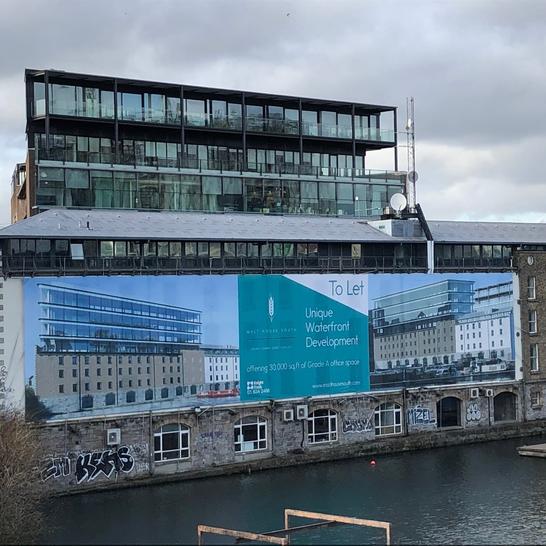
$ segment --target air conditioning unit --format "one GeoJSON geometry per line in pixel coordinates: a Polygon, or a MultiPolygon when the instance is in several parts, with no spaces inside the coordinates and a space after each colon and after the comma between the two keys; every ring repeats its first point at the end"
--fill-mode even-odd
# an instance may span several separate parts
{"type": "Polygon", "coordinates": [[[494,392],[493,389],[489,388],[488,387],[485,391],[486,398],[487,397],[492,397],[494,396],[494,392]]]}
{"type": "Polygon", "coordinates": [[[470,391],[470,398],[473,399],[479,398],[480,394],[480,392],[479,388],[471,388],[470,391]]]}
{"type": "Polygon", "coordinates": [[[296,408],[296,419],[301,420],[307,419],[308,417],[308,406],[306,405],[297,405],[296,408]]]}
{"type": "Polygon", "coordinates": [[[106,442],[108,446],[116,446],[120,444],[121,442],[121,430],[122,429],[118,428],[107,429],[107,442],[106,442]]]}
{"type": "Polygon", "coordinates": [[[283,412],[283,421],[285,422],[289,422],[294,421],[294,410],[292,409],[284,409],[283,412]]]}

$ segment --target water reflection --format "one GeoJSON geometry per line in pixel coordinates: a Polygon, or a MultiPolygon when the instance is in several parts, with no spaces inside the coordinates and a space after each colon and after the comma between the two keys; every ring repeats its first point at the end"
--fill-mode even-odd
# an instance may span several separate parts
{"type": "MultiPolygon", "coordinates": [[[[284,507],[383,520],[392,522],[394,543],[475,544],[546,543],[546,460],[518,457],[517,445],[545,442],[546,438],[533,438],[447,448],[377,458],[377,466],[371,466],[368,459],[357,459],[241,475],[61,498],[52,500],[48,520],[53,527],[44,540],[51,543],[73,544],[92,543],[111,544],[136,543],[196,543],[196,524],[203,523],[245,530],[264,531],[282,528],[284,507]]],[[[292,536],[292,544],[332,544],[381,543],[385,537],[380,531],[337,526],[312,530],[292,536]]],[[[207,537],[207,544],[221,543],[213,537],[207,537]]]]}

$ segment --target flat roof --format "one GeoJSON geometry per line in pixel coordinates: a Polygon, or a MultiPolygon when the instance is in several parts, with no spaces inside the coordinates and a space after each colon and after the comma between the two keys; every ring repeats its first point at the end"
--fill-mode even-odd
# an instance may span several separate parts
{"type": "Polygon", "coordinates": [[[301,100],[307,104],[341,106],[349,106],[354,105],[360,108],[377,112],[396,110],[396,106],[391,106],[348,101],[286,95],[281,94],[260,92],[221,88],[206,87],[190,84],[185,84],[133,79],[120,77],[78,73],[70,72],[57,69],[31,69],[27,68],[25,71],[25,77],[39,77],[46,73],[55,78],[70,80],[80,80],[83,82],[96,83],[116,80],[119,85],[150,87],[151,88],[180,88],[182,85],[186,91],[212,94],[240,94],[245,93],[246,98],[283,100],[292,102],[301,100]]]}

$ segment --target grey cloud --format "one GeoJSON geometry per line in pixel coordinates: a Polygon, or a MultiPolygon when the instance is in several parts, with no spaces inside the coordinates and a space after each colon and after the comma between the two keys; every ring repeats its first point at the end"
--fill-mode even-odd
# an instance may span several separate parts
{"type": "Polygon", "coordinates": [[[16,159],[24,160],[24,109],[23,69],[27,67],[60,69],[150,79],[398,105],[402,127],[406,95],[416,97],[417,156],[420,179],[418,194],[431,218],[482,217],[485,211],[476,198],[468,202],[469,191],[480,197],[485,190],[496,192],[495,209],[499,215],[542,214],[544,208],[537,194],[544,180],[541,157],[545,142],[542,120],[546,119],[546,2],[526,0],[411,1],[325,1],[297,0],[269,1],[191,1],[97,0],[93,2],[49,0],[27,2],[4,0],[0,9],[0,48],[11,53],[3,57],[0,75],[0,141],[9,147],[0,149],[0,172],[3,182],[0,188],[0,224],[7,222],[8,177],[16,159]],[[446,195],[458,205],[446,206],[446,195]]]}

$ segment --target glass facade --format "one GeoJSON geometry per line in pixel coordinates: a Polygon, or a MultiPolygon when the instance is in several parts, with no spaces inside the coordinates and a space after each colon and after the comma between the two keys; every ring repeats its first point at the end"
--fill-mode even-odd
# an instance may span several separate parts
{"type": "Polygon", "coordinates": [[[183,155],[180,143],[174,142],[127,139],[121,139],[119,145],[119,156],[116,157],[114,140],[107,138],[54,134],[49,135],[49,147],[46,142],[46,134],[35,134],[35,147],[38,161],[42,160],[85,163],[120,164],[135,166],[141,166],[244,171],[268,174],[293,174],[300,175],[359,178],[368,174],[363,168],[363,156],[357,154],[353,160],[353,155],[336,153],[301,152],[292,150],[265,148],[247,148],[246,162],[242,147],[185,143],[183,155]]]}
{"type": "Polygon", "coordinates": [[[456,280],[451,279],[429,285],[382,297],[375,300],[372,315],[374,328],[430,318],[454,318],[461,315],[472,313],[474,301],[474,281],[456,280]]]}
{"type": "Polygon", "coordinates": [[[246,92],[142,82],[47,71],[43,74],[27,71],[27,78],[32,78],[32,102],[28,128],[29,148],[34,147],[36,169],[32,171],[31,210],[39,211],[49,207],[67,207],[219,212],[243,212],[368,217],[381,216],[393,193],[405,193],[405,174],[395,171],[370,171],[365,169],[365,157],[368,150],[392,147],[396,144],[394,108],[251,93],[246,92]],[[90,123],[91,119],[109,122],[90,123]]]}
{"type": "Polygon", "coordinates": [[[118,171],[48,167],[40,167],[38,171],[37,206],[43,206],[142,209],[184,211],[230,212],[235,211],[270,213],[368,216],[381,214],[393,194],[404,190],[401,179],[391,179],[389,173],[370,175],[365,180],[340,182],[282,178],[267,178],[243,176],[222,176],[149,172],[118,171]]]}
{"type": "Polygon", "coordinates": [[[187,348],[198,347],[201,339],[201,315],[200,311],[117,297],[116,296],[55,286],[40,284],[40,321],[43,327],[40,336],[42,352],[80,352],[103,353],[176,354],[187,348]]]}
{"type": "MultiPolygon", "coordinates": [[[[385,142],[395,142],[394,126],[389,117],[390,112],[366,114],[355,114],[353,131],[353,116],[350,111],[344,112],[302,109],[300,122],[300,111],[296,103],[290,106],[275,104],[254,104],[250,101],[246,103],[244,115],[246,130],[250,132],[319,137],[385,142]]],[[[118,90],[116,98],[112,87],[104,89],[98,87],[57,83],[49,83],[49,113],[55,115],[112,119],[115,115],[114,101],[117,101],[118,120],[159,124],[180,124],[182,120],[182,102],[176,90],[164,92],[142,92],[135,88],[118,90]]],[[[206,127],[242,131],[243,106],[240,98],[229,99],[218,97],[213,98],[196,96],[184,99],[184,125],[188,127],[206,127]]],[[[45,115],[45,83],[34,81],[34,106],[32,116],[37,117],[45,115]]]]}

